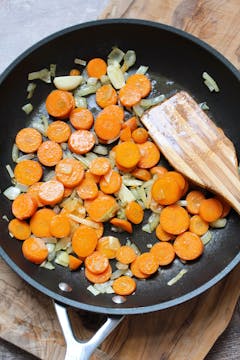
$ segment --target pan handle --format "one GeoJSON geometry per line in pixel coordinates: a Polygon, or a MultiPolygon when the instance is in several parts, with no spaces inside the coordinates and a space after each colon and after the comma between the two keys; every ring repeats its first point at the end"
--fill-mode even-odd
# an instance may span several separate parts
{"type": "Polygon", "coordinates": [[[83,341],[76,339],[75,335],[74,335],[70,321],[66,307],[54,301],[55,310],[65,339],[67,348],[66,351],[65,360],[88,360],[94,351],[124,318],[124,316],[108,315],[107,320],[88,341],[83,341]]]}

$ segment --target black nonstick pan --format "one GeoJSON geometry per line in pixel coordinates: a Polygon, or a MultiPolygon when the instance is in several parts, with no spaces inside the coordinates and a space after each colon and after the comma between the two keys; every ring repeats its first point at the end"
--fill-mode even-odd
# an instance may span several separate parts
{"type": "MultiPolygon", "coordinates": [[[[94,57],[106,58],[113,46],[117,46],[125,51],[132,49],[136,51],[137,57],[136,68],[143,64],[149,66],[148,74],[156,83],[155,93],[163,93],[169,96],[177,90],[183,89],[187,91],[200,103],[206,101],[210,109],[209,114],[216,123],[234,143],[238,154],[240,150],[239,135],[240,131],[239,112],[240,77],[238,71],[219,53],[198,39],[186,33],[168,26],[146,21],[118,19],[92,22],[71,27],[48,37],[32,47],[14,61],[0,77],[0,120],[1,124],[0,141],[0,187],[2,191],[11,185],[10,179],[6,169],[7,164],[14,166],[11,159],[12,146],[16,133],[44,108],[44,101],[51,88],[44,83],[39,82],[32,100],[34,111],[27,117],[21,108],[26,102],[27,74],[32,71],[39,70],[52,63],[57,64],[57,75],[67,74],[73,66],[73,60],[78,57],[88,60],[94,57]],[[203,83],[202,74],[206,70],[218,83],[221,92],[211,93],[203,83]]],[[[70,272],[58,265],[53,272],[30,263],[22,257],[21,242],[9,237],[6,221],[1,217],[5,215],[11,219],[11,202],[1,194],[0,206],[1,256],[17,274],[31,285],[56,301],[56,308],[68,345],[67,359],[87,358],[94,349],[117,324],[123,315],[152,312],[170,307],[191,299],[209,288],[229,273],[240,262],[240,243],[239,239],[240,227],[239,217],[232,209],[225,229],[213,230],[213,237],[206,247],[204,253],[200,259],[185,265],[176,259],[171,267],[163,269],[156,275],[146,281],[138,281],[136,293],[121,303],[113,302],[113,296],[109,294],[94,296],[87,290],[89,284],[82,271],[70,272]],[[79,345],[72,335],[65,307],[70,306],[75,308],[109,315],[108,320],[90,342],[79,345]],[[188,271],[174,286],[168,286],[167,282],[177,274],[184,266],[188,271]],[[80,346],[81,350],[75,350],[80,346]]],[[[147,251],[146,244],[157,241],[155,234],[143,233],[139,225],[130,237],[142,251],[147,251]]],[[[122,243],[126,243],[126,233],[121,233],[119,237],[122,243]]],[[[106,229],[106,234],[110,233],[110,229],[106,229]]]]}

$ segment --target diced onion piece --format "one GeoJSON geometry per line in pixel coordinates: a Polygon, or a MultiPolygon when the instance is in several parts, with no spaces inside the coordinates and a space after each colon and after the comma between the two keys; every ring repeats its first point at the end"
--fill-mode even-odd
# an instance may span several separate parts
{"type": "Polygon", "coordinates": [[[111,288],[111,286],[113,282],[114,281],[110,280],[104,283],[102,283],[94,284],[94,288],[98,290],[99,291],[101,292],[99,293],[106,293],[106,288],[107,290],[110,286],[111,288]]]}
{"type": "Polygon", "coordinates": [[[41,267],[45,268],[49,270],[54,270],[55,268],[53,264],[49,261],[44,261],[41,265],[40,263],[40,267],[41,267]]]}
{"type": "Polygon", "coordinates": [[[150,226],[151,231],[154,231],[158,225],[160,220],[160,218],[159,214],[153,213],[152,213],[149,218],[148,221],[148,222],[150,226]]]}
{"type": "Polygon", "coordinates": [[[86,108],[88,107],[87,104],[87,99],[81,96],[74,96],[75,103],[76,107],[86,108]]]}
{"type": "Polygon", "coordinates": [[[146,73],[148,70],[148,66],[145,66],[141,65],[136,72],[138,74],[144,74],[142,75],[146,74],[146,73]]]}
{"type": "Polygon", "coordinates": [[[116,65],[109,65],[107,68],[107,75],[108,75],[110,80],[112,84],[115,89],[120,89],[125,85],[125,81],[124,76],[119,66],[116,66],[119,64],[114,64],[116,65]]]}
{"type": "Polygon", "coordinates": [[[78,223],[80,223],[93,228],[98,229],[99,227],[99,225],[95,222],[91,220],[84,219],[72,214],[70,214],[67,216],[78,223]]]}
{"type": "Polygon", "coordinates": [[[130,202],[136,200],[134,196],[128,188],[122,183],[121,187],[118,193],[118,197],[122,203],[124,205],[125,205],[130,202]]]}
{"type": "Polygon", "coordinates": [[[29,188],[28,186],[20,183],[16,182],[16,185],[15,185],[18,189],[19,187],[20,192],[27,192],[29,188]]]}
{"type": "Polygon", "coordinates": [[[128,50],[126,54],[124,56],[124,62],[121,68],[121,70],[123,73],[127,71],[130,67],[134,65],[136,61],[136,55],[135,51],[131,50],[128,50]]]}
{"type": "Polygon", "coordinates": [[[54,237],[44,237],[42,238],[41,238],[46,244],[51,243],[52,244],[56,244],[57,243],[57,239],[54,237]]]}
{"type": "Polygon", "coordinates": [[[35,155],[31,153],[30,154],[26,154],[19,157],[16,162],[18,163],[24,160],[29,160],[33,159],[35,155]]]}
{"type": "Polygon", "coordinates": [[[66,267],[68,267],[69,261],[69,256],[67,252],[65,251],[59,251],[61,252],[57,253],[55,260],[55,264],[56,263],[59,265],[66,267]]]}
{"type": "Polygon", "coordinates": [[[87,288],[87,290],[93,294],[95,296],[99,295],[100,293],[101,292],[97,290],[93,285],[89,285],[87,288]]]}
{"type": "Polygon", "coordinates": [[[213,228],[221,228],[225,227],[227,223],[227,219],[225,218],[219,218],[219,219],[213,222],[210,222],[210,226],[213,228]]]}
{"type": "Polygon", "coordinates": [[[55,250],[56,252],[60,250],[65,250],[70,246],[71,242],[71,238],[69,237],[63,237],[65,238],[60,238],[62,239],[58,240],[55,246],[55,250]]]}
{"type": "Polygon", "coordinates": [[[21,192],[19,188],[15,186],[16,187],[12,186],[11,186],[7,188],[3,193],[3,195],[9,199],[10,200],[15,200],[17,197],[21,192]]]}
{"type": "Polygon", "coordinates": [[[144,109],[139,103],[133,106],[133,110],[136,116],[137,115],[139,117],[141,117],[142,116],[144,112],[144,109]]]}
{"type": "Polygon", "coordinates": [[[143,183],[143,181],[135,179],[136,178],[124,178],[124,175],[123,177],[123,184],[127,186],[130,186],[134,187],[141,186],[143,183]]]}
{"type": "Polygon", "coordinates": [[[32,121],[34,122],[30,125],[35,129],[38,130],[41,134],[45,136],[46,134],[46,130],[43,124],[39,122],[35,121],[32,121]]]}
{"type": "Polygon", "coordinates": [[[64,151],[65,150],[68,148],[68,144],[66,143],[61,143],[61,147],[64,151]]]}
{"type": "Polygon", "coordinates": [[[97,89],[101,86],[100,82],[98,82],[94,85],[89,84],[85,84],[81,85],[79,89],[77,90],[75,95],[78,96],[83,97],[81,96],[86,96],[91,94],[96,93],[97,89]]]}
{"type": "Polygon", "coordinates": [[[122,262],[117,262],[116,264],[116,268],[120,270],[127,270],[128,269],[128,265],[126,264],[120,263],[122,262]]]}
{"type": "Polygon", "coordinates": [[[203,72],[202,76],[205,81],[204,80],[204,84],[208,87],[211,92],[213,91],[217,92],[221,91],[220,90],[216,82],[207,72],[203,72]]]}
{"type": "Polygon", "coordinates": [[[87,61],[84,60],[79,58],[75,58],[74,61],[74,63],[79,65],[86,66],[87,62],[87,61]]]}
{"type": "Polygon", "coordinates": [[[14,173],[10,165],[8,164],[7,163],[6,168],[8,172],[10,177],[13,178],[14,178],[14,173]]]}
{"type": "Polygon", "coordinates": [[[54,177],[56,176],[54,175],[56,175],[54,170],[52,170],[50,171],[44,175],[43,180],[45,182],[49,181],[50,180],[54,177]]]}
{"type": "Polygon", "coordinates": [[[47,243],[46,246],[48,250],[48,253],[52,253],[55,249],[55,247],[54,243],[47,243]]]}
{"type": "Polygon", "coordinates": [[[170,286],[174,285],[177,282],[185,275],[183,274],[186,274],[188,270],[184,269],[182,269],[175,277],[168,281],[167,285],[170,286]]]}
{"type": "Polygon", "coordinates": [[[93,148],[93,152],[99,155],[107,155],[108,153],[108,148],[105,146],[101,145],[97,145],[93,148]]]}
{"type": "Polygon", "coordinates": [[[56,75],[56,64],[50,64],[50,76],[54,78],[56,75]]]}
{"type": "Polygon", "coordinates": [[[153,106],[160,103],[165,100],[166,96],[162,94],[158,96],[153,98],[147,99],[142,99],[140,102],[140,106],[145,110],[151,107],[152,106],[153,106]]]}
{"type": "Polygon", "coordinates": [[[209,106],[207,105],[206,100],[205,102],[199,103],[200,108],[203,110],[209,110],[209,106]]]}
{"type": "Polygon", "coordinates": [[[132,243],[131,242],[129,246],[132,247],[136,254],[136,255],[140,255],[141,253],[137,246],[135,245],[137,244],[132,243]]]}
{"type": "Polygon", "coordinates": [[[114,271],[111,276],[111,279],[114,280],[118,278],[123,275],[126,271],[127,270],[123,270],[117,269],[119,270],[114,271]]]}
{"type": "Polygon", "coordinates": [[[151,249],[153,245],[150,243],[149,243],[145,246],[150,249],[151,249]]]}
{"type": "Polygon", "coordinates": [[[108,75],[102,75],[100,79],[102,85],[105,85],[110,83],[110,80],[108,75]]]}
{"type": "Polygon", "coordinates": [[[120,64],[120,63],[122,60],[125,54],[122,50],[116,47],[114,47],[108,56],[108,60],[107,61],[108,65],[114,65],[116,63],[120,64]]]}
{"type": "Polygon", "coordinates": [[[17,146],[14,142],[14,144],[12,148],[12,160],[13,162],[17,162],[17,160],[19,156],[19,151],[17,146]]]}
{"type": "Polygon", "coordinates": [[[87,84],[90,85],[96,85],[98,81],[99,80],[95,77],[89,77],[87,80],[87,84]]]}
{"type": "Polygon", "coordinates": [[[51,76],[50,71],[46,68],[43,69],[39,71],[33,72],[32,72],[28,74],[28,80],[33,81],[31,80],[39,79],[47,83],[51,83],[51,76]]]}
{"type": "Polygon", "coordinates": [[[185,207],[187,206],[187,201],[185,200],[180,200],[175,203],[180,206],[185,207]]]}
{"type": "Polygon", "coordinates": [[[201,235],[201,239],[204,245],[206,245],[210,240],[211,242],[212,235],[210,231],[207,231],[202,237],[201,235]]]}
{"type": "Polygon", "coordinates": [[[33,105],[30,103],[25,104],[23,107],[22,105],[22,109],[27,115],[31,113],[33,109],[33,105]]]}
{"type": "Polygon", "coordinates": [[[4,220],[8,222],[9,222],[9,220],[7,216],[8,215],[3,215],[2,218],[4,220]]]}
{"type": "Polygon", "coordinates": [[[34,91],[37,85],[34,83],[32,82],[28,84],[27,89],[27,94],[28,92],[27,99],[28,99],[32,98],[34,91]]]}
{"type": "Polygon", "coordinates": [[[70,91],[76,89],[82,82],[82,76],[73,76],[69,75],[67,76],[63,76],[55,77],[53,81],[54,84],[57,89],[70,91]]]}

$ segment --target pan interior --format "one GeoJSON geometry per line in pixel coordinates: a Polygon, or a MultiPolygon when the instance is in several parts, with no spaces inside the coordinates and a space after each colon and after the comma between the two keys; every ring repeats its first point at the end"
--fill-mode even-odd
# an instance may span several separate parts
{"type": "MultiPolygon", "coordinates": [[[[78,26],[53,36],[34,47],[14,63],[2,78],[0,90],[1,103],[0,114],[1,127],[0,140],[1,167],[0,190],[5,190],[10,185],[10,179],[5,167],[8,163],[14,167],[11,158],[12,143],[18,130],[28,125],[30,121],[44,111],[44,101],[52,86],[38,81],[32,103],[35,110],[28,116],[20,109],[26,102],[27,74],[32,71],[39,70],[52,63],[57,64],[57,75],[67,74],[74,65],[73,60],[78,57],[88,60],[94,57],[106,58],[112,47],[117,46],[124,51],[131,49],[135,50],[137,55],[136,69],[141,65],[149,65],[149,76],[156,81],[153,93],[163,93],[169,95],[180,89],[185,89],[199,102],[207,101],[211,116],[233,142],[238,153],[240,149],[238,135],[240,131],[238,100],[240,89],[239,79],[231,66],[217,56],[215,52],[202,47],[200,42],[196,42],[185,36],[164,26],[138,21],[104,21],[78,26]],[[211,93],[203,83],[202,76],[203,71],[207,71],[219,83],[220,93],[211,93]]],[[[94,297],[87,289],[88,283],[82,270],[72,273],[57,265],[53,272],[32,264],[25,260],[21,253],[22,242],[9,238],[6,221],[1,218],[4,214],[11,218],[11,203],[1,194],[0,224],[2,253],[6,261],[26,280],[45,293],[73,306],[100,312],[119,313],[133,313],[151,311],[175,304],[195,295],[217,281],[233,267],[239,260],[240,243],[238,238],[240,230],[239,216],[232,210],[225,229],[214,230],[212,240],[206,247],[203,256],[197,261],[185,264],[176,259],[170,267],[163,268],[154,276],[147,280],[138,281],[136,294],[128,297],[126,302],[120,305],[112,303],[112,295],[101,295],[94,297]],[[183,268],[188,270],[187,274],[173,286],[168,286],[167,282],[183,268]],[[63,293],[58,286],[61,281],[71,285],[73,290],[69,293],[63,293]]],[[[141,230],[141,226],[135,226],[133,236],[128,236],[124,233],[118,235],[123,245],[129,237],[142,251],[148,251],[147,244],[157,242],[155,235],[146,233],[141,230]]],[[[97,111],[96,104],[91,101],[93,113],[97,111]]],[[[110,229],[106,226],[106,234],[111,234],[110,229]]],[[[145,222],[150,214],[146,213],[145,222]]]]}

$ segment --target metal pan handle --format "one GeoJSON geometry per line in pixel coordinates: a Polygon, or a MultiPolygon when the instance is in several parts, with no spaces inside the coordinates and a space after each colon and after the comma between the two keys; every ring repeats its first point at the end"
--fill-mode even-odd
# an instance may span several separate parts
{"type": "Polygon", "coordinates": [[[66,351],[65,360],[88,360],[94,351],[123,319],[125,316],[118,316],[108,315],[107,320],[88,341],[82,341],[77,339],[74,334],[72,328],[66,307],[54,301],[54,304],[57,316],[62,329],[63,334],[65,339],[67,348],[66,351]]]}

